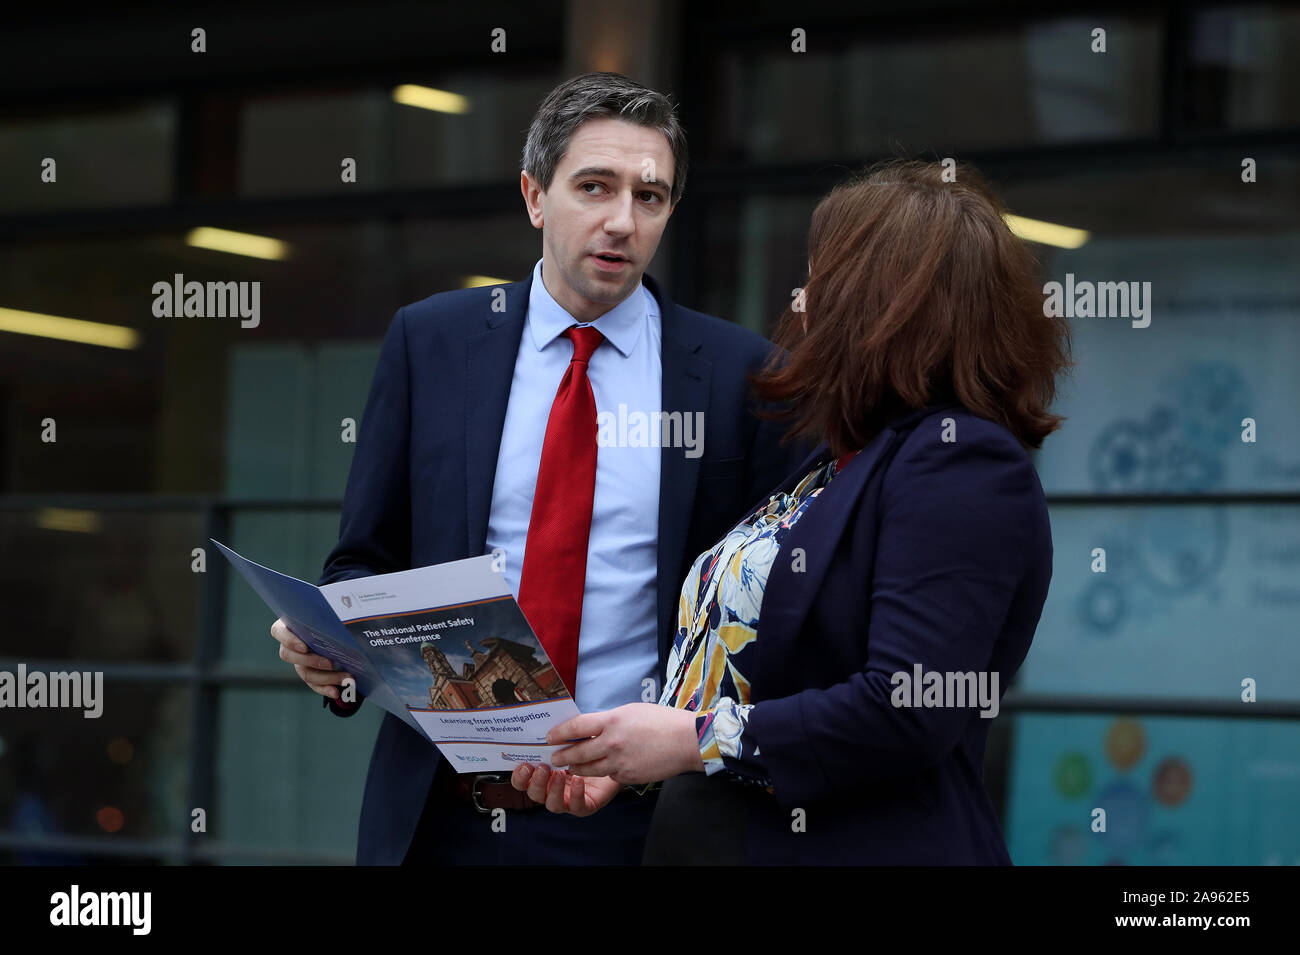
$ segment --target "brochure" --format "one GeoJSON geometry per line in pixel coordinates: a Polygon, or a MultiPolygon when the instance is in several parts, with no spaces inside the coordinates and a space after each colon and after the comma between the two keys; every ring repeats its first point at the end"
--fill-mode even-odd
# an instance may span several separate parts
{"type": "Polygon", "coordinates": [[[546,745],[547,730],[580,713],[511,593],[491,554],[437,565],[340,581],[319,587],[260,565],[212,540],[268,606],[312,650],[352,675],[364,699],[397,716],[432,742],[458,772],[505,772],[522,763],[549,763],[549,756],[565,744],[546,745]]]}

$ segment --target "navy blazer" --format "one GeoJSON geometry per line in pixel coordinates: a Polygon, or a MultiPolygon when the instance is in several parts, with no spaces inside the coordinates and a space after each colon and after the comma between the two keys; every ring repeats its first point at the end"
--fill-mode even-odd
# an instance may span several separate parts
{"type": "MultiPolygon", "coordinates": [[[[844,467],[791,530],[770,572],[760,609],[747,736],[772,780],[775,798],[745,799],[748,859],[754,863],[1011,864],[998,821],[983,784],[983,761],[989,725],[976,708],[894,706],[892,674],[922,672],[998,672],[1000,698],[1028,651],[1047,593],[1052,567],[1052,545],[1046,500],[1030,457],[1010,431],[955,404],[939,404],[897,418],[844,467]],[[806,831],[792,832],[793,810],[804,809],[806,831]]],[[[780,485],[787,491],[826,454],[823,445],[780,485]]]]}
{"type": "MultiPolygon", "coordinates": [[[[343,501],[339,540],[326,561],[320,584],[483,555],[494,479],[516,356],[522,337],[532,277],[519,282],[439,293],[398,310],[385,336],[363,415],[343,501]]],[[[660,674],[665,670],[681,584],[694,556],[711,545],[807,451],[807,446],[779,446],[781,426],[757,418],[746,375],[765,361],[772,347],[766,339],[737,325],[674,304],[649,274],[642,279],[661,307],[662,410],[704,413],[703,455],[691,459],[681,447],[662,449],[659,501],[657,606],[660,674]]],[[[404,859],[441,756],[433,745],[395,716],[385,714],[368,770],[358,838],[358,864],[398,864],[404,859]]],[[[344,717],[353,713],[323,699],[332,711],[344,717]]]]}

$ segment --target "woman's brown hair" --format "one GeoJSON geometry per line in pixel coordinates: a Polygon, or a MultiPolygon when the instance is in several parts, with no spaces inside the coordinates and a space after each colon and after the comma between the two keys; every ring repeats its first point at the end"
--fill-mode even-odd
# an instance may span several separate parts
{"type": "Polygon", "coordinates": [[[783,312],[773,336],[775,356],[752,381],[759,398],[785,405],[784,418],[794,418],[788,433],[827,441],[836,456],[860,448],[897,415],[942,400],[956,400],[976,415],[1004,424],[1026,447],[1036,448],[1064,419],[1047,411],[1055,396],[1056,375],[1071,364],[1068,321],[1044,315],[1038,264],[1030,250],[1005,224],[1002,205],[974,170],[957,164],[954,181],[945,182],[941,164],[897,159],[872,167],[833,189],[813,211],[808,240],[809,277],[800,296],[783,312]]]}

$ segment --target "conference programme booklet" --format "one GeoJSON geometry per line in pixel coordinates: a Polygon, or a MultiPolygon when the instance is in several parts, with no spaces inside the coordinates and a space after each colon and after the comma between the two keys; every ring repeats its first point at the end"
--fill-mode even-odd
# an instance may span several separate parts
{"type": "Polygon", "coordinates": [[[431,741],[458,772],[507,772],[522,763],[549,763],[549,756],[563,746],[545,744],[547,730],[580,713],[511,593],[491,554],[425,567],[340,581],[319,587],[256,563],[212,540],[268,606],[315,653],[330,660],[355,678],[357,690],[369,701],[398,717],[431,741]]]}

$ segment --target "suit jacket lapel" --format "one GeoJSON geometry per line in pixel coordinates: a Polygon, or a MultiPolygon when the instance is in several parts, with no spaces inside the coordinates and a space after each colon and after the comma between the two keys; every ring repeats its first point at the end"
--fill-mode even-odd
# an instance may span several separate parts
{"type": "Polygon", "coordinates": [[[526,280],[505,285],[505,310],[500,312],[489,312],[480,325],[481,331],[471,334],[467,340],[465,395],[466,420],[465,437],[467,538],[467,556],[484,554],[494,480],[515,364],[524,326],[532,278],[531,273],[526,280]]]}
{"type": "MultiPolygon", "coordinates": [[[[658,646],[661,672],[666,663],[680,590],[682,566],[690,519],[693,510],[701,457],[686,457],[685,448],[663,447],[661,451],[657,561],[657,602],[658,646]]],[[[659,302],[661,319],[661,407],[664,412],[701,413],[705,424],[705,449],[707,445],[711,362],[699,353],[702,343],[697,331],[650,275],[643,275],[643,282],[659,302]]]]}

